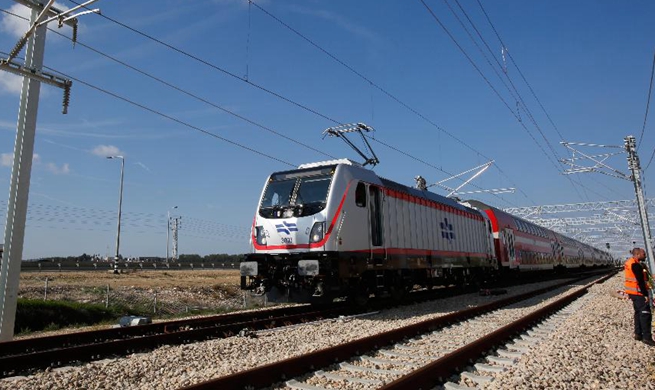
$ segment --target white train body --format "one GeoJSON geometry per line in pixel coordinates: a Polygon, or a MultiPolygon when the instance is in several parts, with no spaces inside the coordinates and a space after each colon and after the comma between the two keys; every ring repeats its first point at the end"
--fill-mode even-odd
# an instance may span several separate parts
{"type": "Polygon", "coordinates": [[[348,160],[337,160],[321,163],[302,165],[298,170],[276,173],[270,176],[262,194],[252,229],[251,241],[253,252],[241,265],[242,285],[246,288],[246,277],[252,277],[250,287],[266,291],[275,288],[289,295],[303,291],[320,297],[328,290],[338,295],[351,289],[407,289],[416,280],[436,278],[461,278],[485,268],[497,268],[489,222],[485,214],[433,193],[412,188],[378,177],[374,172],[348,160]]]}
{"type": "Polygon", "coordinates": [[[311,301],[341,296],[398,295],[418,285],[424,286],[478,282],[497,275],[499,271],[513,272],[610,265],[611,257],[606,253],[514,216],[478,201],[470,200],[464,205],[443,196],[409,187],[377,176],[374,172],[347,159],[301,165],[298,169],[272,174],[266,182],[253,223],[251,235],[252,252],[241,263],[241,288],[268,294],[271,300],[311,301]]]}

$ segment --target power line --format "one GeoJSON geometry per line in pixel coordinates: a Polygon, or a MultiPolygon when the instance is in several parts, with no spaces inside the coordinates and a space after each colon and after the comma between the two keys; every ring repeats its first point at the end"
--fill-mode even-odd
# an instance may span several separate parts
{"type": "MultiPolygon", "coordinates": [[[[559,130],[525,77],[509,52],[506,46],[492,22],[490,18],[478,0],[478,2],[487,20],[494,32],[501,45],[516,68],[535,99],[559,136],[561,141],[564,141],[563,137],[559,130]]],[[[554,156],[559,160],[559,156],[541,130],[529,108],[511,78],[508,72],[504,71],[505,76],[508,80],[513,89],[518,96],[523,106],[531,121],[539,130],[554,156]]],[[[454,1],[465,16],[496,62],[499,68],[503,71],[503,67],[493,53],[493,51],[463,7],[458,0],[454,1]]],[[[571,178],[567,176],[575,191],[580,198],[582,197],[576,186],[576,184],[583,188],[583,192],[588,202],[590,200],[585,190],[586,188],[582,183],[578,176],[577,183],[571,178]]],[[[446,0],[444,0],[448,6],[452,9],[446,0]]]]}
{"type": "MultiPolygon", "coordinates": [[[[512,57],[511,52],[507,51],[508,56],[514,65],[535,99],[560,137],[560,140],[564,138],[541,102],[534,91],[532,87],[517,64],[512,57]]],[[[502,46],[506,48],[506,46],[503,41],[495,27],[486,11],[479,0],[476,0],[491,27],[502,46]]]]}
{"type": "MultiPolygon", "coordinates": [[[[271,128],[256,122],[242,115],[236,113],[206,99],[201,97],[151,74],[129,64],[112,56],[76,40],[76,45],[81,46],[97,54],[121,65],[168,87],[222,111],[237,118],[280,137],[323,155],[333,159],[337,158],[311,146],[285,135],[271,128]]],[[[4,9],[0,9],[3,12],[15,17],[25,20],[27,19],[4,9]]],[[[49,29],[49,30],[66,39],[71,39],[58,31],[49,29]]]]}
{"type": "MultiPolygon", "coordinates": [[[[485,155],[480,151],[474,148],[424,115],[378,84],[318,44],[288,24],[272,13],[253,1],[249,0],[249,4],[253,5],[259,9],[264,13],[323,53],[336,62],[341,65],[390,98],[440,131],[444,133],[467,148],[488,160],[493,159],[485,155]]],[[[452,175],[422,160],[403,152],[396,148],[391,149],[450,175],[452,175]]],[[[516,188],[517,187],[505,172],[496,165],[496,167],[516,188]]],[[[529,201],[533,202],[522,189],[518,189],[529,201]]]]}
{"type": "Polygon", "coordinates": [[[467,59],[501,101],[533,140],[544,154],[557,171],[559,171],[557,164],[553,161],[551,157],[537,140],[534,136],[501,95],[473,60],[437,16],[430,7],[426,4],[424,0],[419,0],[424,6],[436,22],[446,33],[453,42],[467,59]]]}
{"type": "MultiPolygon", "coordinates": [[[[254,83],[210,62],[192,54],[172,45],[134,28],[115,19],[109,17],[104,14],[100,14],[99,16],[108,20],[139,35],[155,42],[184,56],[192,59],[242,82],[246,83],[260,90],[314,114],[336,124],[341,124],[340,122],[321,113],[311,108],[255,83],[254,83]]],[[[68,0],[74,4],[79,5],[81,4],[73,0],[68,0]]]]}
{"type": "MultiPolygon", "coordinates": [[[[163,41],[107,16],[102,13],[100,16],[139,35],[151,40],[172,50],[212,68],[261,90],[305,110],[337,124],[343,124],[341,122],[293,100],[260,85],[254,83],[222,68],[163,41]]],[[[282,24],[320,50],[377,88],[388,96],[437,128],[450,136],[470,149],[489,160],[491,159],[473,148],[449,132],[440,127],[423,115],[361,74],[351,67],[292,28],[254,2],[250,1],[255,6],[282,24]]],[[[526,193],[519,189],[520,192],[529,200],[526,193]]],[[[499,170],[504,176],[506,173],[498,167],[499,170]]],[[[80,4],[72,0],[68,0],[75,4],[80,4]]],[[[509,176],[505,176],[510,180],[509,176]]]]}
{"type": "MultiPolygon", "coordinates": [[[[29,207],[28,220],[30,227],[111,232],[114,222],[116,212],[107,210],[72,206],[65,206],[31,203],[29,207]]],[[[184,231],[192,232],[214,237],[242,238],[249,236],[250,228],[246,226],[229,225],[182,215],[184,223],[184,231]]],[[[122,217],[126,230],[144,233],[150,233],[161,230],[161,226],[165,226],[167,215],[127,211],[122,217]]],[[[0,208],[4,203],[6,207],[6,201],[0,201],[0,208]]],[[[4,213],[0,209],[0,216],[4,213]]]]}
{"type": "MultiPolygon", "coordinates": [[[[217,66],[185,52],[151,36],[106,16],[101,14],[101,16],[127,29],[154,41],[177,52],[185,55],[213,68],[247,83],[275,96],[326,119],[333,121],[335,124],[339,122],[306,106],[293,101],[277,93],[242,79],[235,75],[217,66]]],[[[156,114],[206,134],[214,136],[229,143],[234,142],[224,138],[155,110],[103,89],[90,84],[78,79],[71,78],[91,88],[92,88],[156,114]]],[[[214,104],[189,93],[175,86],[119,60],[86,45],[80,44],[86,48],[129,68],[181,92],[195,97],[208,104],[214,104]]],[[[397,148],[393,147],[392,150],[399,152],[404,155],[412,158],[436,169],[436,167],[397,148]]],[[[235,145],[284,163],[294,166],[289,163],[256,151],[238,143],[234,143],[235,145]]],[[[21,18],[20,16],[5,10],[2,11],[16,17],[21,18]]],[[[518,189],[528,200],[530,200],[523,190],[518,189]]],[[[509,179],[509,177],[497,166],[500,172],[509,179]]],[[[438,169],[446,174],[453,175],[443,170],[438,169]]],[[[489,159],[489,158],[479,152],[477,153],[489,159]]],[[[227,112],[233,115],[239,116],[231,112],[227,112]]],[[[262,125],[250,122],[261,127],[262,125]]],[[[271,129],[264,127],[267,130],[272,131],[271,129]]],[[[215,106],[217,108],[222,109],[221,107],[215,106]]],[[[248,120],[246,117],[241,119],[248,120]]]]}
{"type": "MultiPolygon", "coordinates": [[[[108,95],[120,100],[162,117],[209,136],[220,140],[238,147],[251,152],[278,162],[294,167],[297,165],[262,152],[232,140],[226,138],[194,125],[190,124],[165,113],[158,111],[143,104],[134,101],[102,88],[94,85],[75,77],[66,75],[66,74],[49,67],[45,66],[44,67],[69,79],[73,80],[90,88],[108,95]]],[[[0,51],[0,54],[5,55],[9,55],[7,53],[0,51]]]]}
{"type": "MultiPolygon", "coordinates": [[[[518,107],[519,101],[526,112],[530,120],[540,133],[554,157],[558,160],[560,157],[541,129],[528,106],[509,75],[504,69],[494,54],[493,51],[475,24],[458,0],[455,1],[457,5],[475,31],[478,36],[494,59],[499,69],[502,71],[509,82],[514,92],[518,96],[517,105],[518,107]]],[[[513,98],[514,95],[497,71],[493,66],[478,44],[447,0],[443,0],[456,18],[471,40],[478,48],[494,72],[499,78],[510,94],[513,98]]],[[[550,116],[523,74],[518,67],[514,60],[510,57],[511,60],[515,66],[534,97],[546,115],[563,142],[562,136],[550,116]]],[[[568,175],[567,177],[575,191],[580,198],[582,197],[576,186],[576,184],[585,189],[592,191],[582,184],[579,178],[577,184],[568,175]]],[[[503,41],[488,15],[483,9],[487,19],[502,46],[506,51],[506,46],[503,41]]],[[[585,195],[588,201],[589,199],[585,191],[585,195]]]]}
{"type": "MultiPolygon", "coordinates": [[[[253,1],[249,1],[249,2],[283,26],[338,63],[387,96],[405,108],[447,135],[472,151],[481,155],[483,154],[450,132],[441,127],[393,94],[358,71],[330,52],[319,45],[309,38],[298,31],[264,8],[253,1]]],[[[488,159],[491,159],[489,157],[483,156],[488,159]]]]}
{"type": "MultiPolygon", "coordinates": [[[[498,71],[493,65],[484,51],[477,42],[461,19],[447,0],[443,1],[457,20],[468,36],[478,49],[490,67],[515,101],[517,105],[517,111],[522,106],[528,117],[532,123],[539,131],[555,159],[559,161],[559,156],[554,149],[552,145],[545,136],[536,120],[507,72],[503,71],[503,67],[498,60],[482,35],[468,14],[457,0],[455,1],[459,8],[475,31],[478,36],[492,56],[492,57],[511,85],[511,90],[504,79],[498,71]]],[[[582,198],[579,191],[575,186],[571,178],[567,177],[578,196],[582,198]]]]}
{"type": "MultiPolygon", "coordinates": [[[[653,77],[655,73],[655,50],[654,53],[651,71],[651,76],[650,81],[647,101],[645,113],[644,122],[642,128],[641,135],[639,139],[639,145],[637,148],[637,151],[643,142],[643,138],[647,121],[649,110],[651,95],[653,84],[653,77]]],[[[652,161],[652,156],[651,159],[652,161]]],[[[650,161],[649,164],[650,166],[650,161]]]]}

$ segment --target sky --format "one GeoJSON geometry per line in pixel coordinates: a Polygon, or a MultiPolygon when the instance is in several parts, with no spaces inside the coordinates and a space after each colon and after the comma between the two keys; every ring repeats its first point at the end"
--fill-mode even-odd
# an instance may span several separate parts
{"type": "MultiPolygon", "coordinates": [[[[180,254],[247,253],[248,233],[265,180],[273,171],[288,170],[303,163],[340,158],[362,159],[340,139],[321,136],[325,128],[359,121],[375,128],[368,139],[380,162],[374,169],[380,176],[411,186],[419,174],[431,184],[494,159],[494,165],[467,187],[471,190],[516,187],[515,193],[466,195],[502,208],[635,198],[631,182],[599,174],[563,175],[564,166],[557,159],[570,157],[561,140],[621,146],[626,135],[636,135],[644,168],[655,148],[654,112],[645,120],[655,43],[655,2],[480,0],[353,1],[341,0],[211,0],[99,1],[93,5],[103,13],[80,16],[77,45],[72,46],[72,28],[49,24],[44,63],[48,71],[73,80],[68,115],[61,114],[62,91],[46,84],[41,87],[23,258],[114,253],[121,163],[106,156],[123,155],[125,160],[120,253],[124,256],[165,256],[167,213],[180,218],[179,249],[180,254]]],[[[0,228],[4,228],[21,84],[20,77],[0,71],[0,228]]],[[[14,1],[0,0],[0,57],[5,59],[27,27],[28,9],[14,1]]],[[[627,173],[625,154],[609,158],[608,165],[627,173]]],[[[655,169],[645,171],[646,193],[654,174],[655,169]]],[[[59,0],[58,8],[72,8],[76,3],[59,0]]],[[[582,149],[593,154],[608,150],[582,149]]]]}

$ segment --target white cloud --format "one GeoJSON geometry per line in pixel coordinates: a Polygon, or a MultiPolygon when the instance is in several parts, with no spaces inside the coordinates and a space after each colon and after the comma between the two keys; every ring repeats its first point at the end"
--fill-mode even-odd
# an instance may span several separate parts
{"type": "Polygon", "coordinates": [[[0,90],[6,91],[12,94],[21,94],[23,78],[17,75],[7,72],[0,72],[0,90]]]}
{"type": "MultiPolygon", "coordinates": [[[[0,155],[0,166],[12,167],[13,163],[13,153],[3,153],[1,154],[0,155]]],[[[40,155],[35,153],[34,155],[33,153],[33,164],[38,164],[41,162],[40,155]]]]}
{"type": "Polygon", "coordinates": [[[119,150],[116,146],[110,145],[99,145],[93,149],[92,152],[94,154],[101,157],[107,157],[111,156],[122,155],[124,156],[125,154],[119,150]]]}
{"type": "Polygon", "coordinates": [[[15,37],[19,38],[27,31],[29,27],[30,9],[27,7],[20,4],[13,4],[8,11],[21,17],[20,18],[9,14],[5,14],[0,22],[0,30],[9,33],[15,37]]]}
{"type": "Polygon", "coordinates": [[[13,160],[13,153],[4,153],[0,154],[0,166],[4,166],[8,167],[12,166],[13,160]]]}
{"type": "MultiPolygon", "coordinates": [[[[31,13],[31,9],[21,4],[13,4],[8,10],[11,14],[3,13],[3,17],[0,21],[0,31],[7,32],[17,38],[22,37],[25,32],[29,29],[29,21],[31,13]],[[18,16],[10,15],[12,14],[19,15],[18,16]]],[[[60,11],[64,11],[70,8],[56,1],[53,6],[60,11]]],[[[55,21],[53,25],[57,25],[55,21]]]]}
{"type": "Polygon", "coordinates": [[[54,163],[47,163],[46,165],[46,169],[52,173],[56,175],[68,174],[70,171],[69,165],[68,163],[64,163],[61,167],[59,167],[54,163]]]}

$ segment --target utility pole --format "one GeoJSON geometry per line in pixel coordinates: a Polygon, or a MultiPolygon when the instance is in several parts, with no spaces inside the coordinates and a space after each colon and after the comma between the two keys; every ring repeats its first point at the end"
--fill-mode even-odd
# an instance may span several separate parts
{"type": "Polygon", "coordinates": [[[118,156],[108,156],[107,159],[120,159],[121,161],[120,188],[119,186],[119,199],[118,208],[117,227],[116,242],[115,251],[115,255],[114,259],[116,264],[119,262],[120,252],[120,229],[121,225],[122,205],[123,193],[124,171],[124,164],[125,160],[124,156],[116,155],[118,156]]]}
{"type": "Polygon", "coordinates": [[[178,259],[178,232],[181,227],[181,217],[175,217],[172,221],[173,238],[172,257],[173,261],[177,261],[178,259]]]}
{"type": "Polygon", "coordinates": [[[177,206],[173,206],[167,210],[167,227],[166,248],[166,263],[170,262],[169,261],[169,246],[170,238],[171,222],[171,218],[170,214],[171,210],[177,209],[179,207],[177,206]]]}
{"type": "Polygon", "coordinates": [[[634,185],[639,213],[640,221],[641,219],[642,232],[644,240],[644,244],[648,259],[648,265],[651,275],[655,270],[655,260],[653,254],[652,240],[645,201],[643,191],[640,174],[641,169],[639,159],[636,148],[636,141],[634,136],[628,136],[624,139],[626,152],[628,153],[628,166],[632,173],[630,178],[634,185]]]}
{"type": "Polygon", "coordinates": [[[31,8],[30,27],[12,50],[8,58],[0,60],[0,69],[22,76],[23,80],[19,109],[11,179],[4,236],[4,249],[0,266],[0,342],[13,339],[20,270],[23,252],[24,237],[32,162],[41,82],[64,89],[63,113],[66,113],[70,95],[71,81],[42,71],[47,27],[47,23],[57,20],[60,28],[65,24],[73,27],[73,36],[76,37],[77,25],[76,16],[100,10],[84,11],[74,15],[69,15],[74,11],[95,1],[93,0],[75,8],[62,12],[52,7],[54,0],[50,0],[44,5],[34,0],[16,0],[22,4],[31,8]],[[26,45],[24,65],[17,64],[13,61],[26,45]]]}

